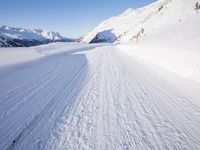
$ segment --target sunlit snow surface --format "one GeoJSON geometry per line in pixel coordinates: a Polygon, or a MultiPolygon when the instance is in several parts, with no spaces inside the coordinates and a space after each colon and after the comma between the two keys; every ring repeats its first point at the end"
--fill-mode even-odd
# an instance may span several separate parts
{"type": "Polygon", "coordinates": [[[101,41],[106,38],[112,43],[113,39],[119,45],[105,44],[61,43],[56,43],[26,48],[0,48],[0,149],[34,150],[39,149],[94,149],[134,149],[138,150],[151,149],[196,150],[200,149],[200,62],[200,51],[199,47],[200,33],[200,13],[194,10],[196,0],[160,0],[153,4],[137,10],[129,9],[118,17],[114,17],[104,22],[82,38],[82,42],[90,42],[96,37],[95,41],[101,41]],[[133,36],[139,32],[143,27],[144,31],[136,40],[133,36]]]}
{"type": "MultiPolygon", "coordinates": [[[[199,42],[200,38],[200,10],[198,11],[195,10],[195,5],[198,0],[159,0],[154,3],[139,9],[129,9],[124,12],[118,16],[114,17],[104,21],[96,27],[90,32],[83,36],[82,41],[88,43],[92,41],[98,33],[102,33],[104,31],[110,30],[113,38],[113,34],[117,38],[116,43],[125,43],[129,42],[136,43],[137,39],[136,36],[138,35],[139,42],[150,42],[150,43],[154,42],[157,44],[160,42],[170,42],[172,41],[184,43],[187,40],[192,40],[191,42],[199,42]]],[[[108,36],[105,38],[108,39],[108,36]]]]}
{"type": "Polygon", "coordinates": [[[127,53],[127,48],[117,47],[113,45],[99,44],[94,45],[80,44],[55,43],[42,46],[27,48],[17,48],[7,49],[9,54],[8,56],[5,48],[0,51],[1,64],[0,71],[0,149],[63,149],[200,149],[200,127],[199,129],[200,121],[199,84],[168,71],[134,55],[127,53]],[[6,60],[12,58],[13,62],[6,60]],[[17,53],[16,57],[12,57],[17,53]]]}

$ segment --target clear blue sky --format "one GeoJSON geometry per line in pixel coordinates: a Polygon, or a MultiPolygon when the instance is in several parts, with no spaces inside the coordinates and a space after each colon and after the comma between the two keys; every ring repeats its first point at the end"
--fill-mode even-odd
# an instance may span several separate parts
{"type": "Polygon", "coordinates": [[[97,25],[102,21],[108,18],[119,14],[128,8],[138,8],[153,2],[157,0],[0,0],[0,25],[7,25],[16,27],[33,28],[39,28],[52,31],[58,31],[63,35],[69,37],[78,37],[87,32],[97,25]]]}

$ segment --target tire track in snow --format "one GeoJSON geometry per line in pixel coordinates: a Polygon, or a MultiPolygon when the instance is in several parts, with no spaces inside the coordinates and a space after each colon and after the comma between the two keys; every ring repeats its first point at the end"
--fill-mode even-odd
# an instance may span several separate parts
{"type": "MultiPolygon", "coordinates": [[[[147,100],[141,102],[139,106],[142,106],[143,111],[141,112],[146,112],[147,119],[145,120],[149,120],[150,125],[152,125],[155,130],[156,131],[160,125],[160,127],[162,126],[169,130],[165,133],[171,132],[171,135],[168,135],[169,139],[168,143],[166,140],[166,137],[162,139],[163,135],[159,136],[160,132],[161,131],[157,131],[155,138],[157,135],[161,141],[165,141],[166,145],[162,147],[169,147],[171,143],[175,145],[171,145],[173,149],[182,149],[184,144],[186,149],[190,149],[192,146],[194,150],[195,149],[200,141],[196,139],[196,142],[192,140],[194,138],[190,138],[186,132],[185,133],[186,128],[184,128],[175,123],[177,121],[175,120],[170,120],[171,116],[168,116],[168,113],[171,113],[172,110],[169,109],[165,114],[162,109],[163,106],[167,107],[167,103],[172,102],[171,104],[175,103],[178,100],[177,106],[180,106],[178,107],[175,106],[177,105],[173,105],[174,109],[174,112],[179,111],[182,106],[181,105],[178,98],[179,94],[173,95],[171,93],[170,97],[167,91],[173,89],[173,87],[163,87],[169,84],[167,84],[162,82],[157,79],[149,80],[149,75],[145,73],[143,76],[142,73],[146,71],[140,72],[139,71],[132,73],[132,75],[137,74],[139,74],[134,78],[126,78],[129,80],[128,83],[137,83],[140,90],[143,94],[142,93],[143,97],[147,100]],[[160,106],[156,104],[161,100],[165,103],[162,103],[160,106]],[[175,143],[176,139],[170,137],[175,137],[173,136],[177,136],[177,143],[176,141],[175,143]],[[135,81],[130,81],[130,79],[138,79],[135,81]],[[153,119],[157,119],[158,116],[158,120],[151,120],[153,119]],[[154,113],[153,114],[152,116],[150,112],[154,113]],[[145,103],[147,103],[147,106],[145,106],[145,103]],[[189,144],[193,142],[193,145],[189,144]],[[161,115],[159,117],[159,114],[163,114],[161,115]],[[166,143],[170,144],[168,146],[166,143]]],[[[126,73],[131,68],[127,68],[126,73]]],[[[184,111],[183,112],[182,110],[181,115],[183,115],[184,111]]],[[[138,95],[137,92],[133,95],[138,95]]],[[[200,131],[196,130],[197,134],[200,131]]],[[[131,84],[130,87],[134,87],[131,84]]],[[[141,99],[139,96],[137,99],[141,99]]],[[[185,123],[181,124],[185,126],[185,123]]],[[[130,62],[126,64],[130,64],[130,62]]],[[[190,105],[187,106],[190,107],[190,105]]],[[[198,129],[197,126],[196,129],[198,129]]]]}
{"type": "Polygon", "coordinates": [[[76,95],[76,93],[78,93],[82,83],[80,82],[83,82],[83,78],[85,78],[85,74],[87,70],[88,66],[88,62],[84,62],[86,63],[83,63],[78,71],[71,75],[72,79],[70,79],[70,83],[65,84],[57,94],[57,96],[54,96],[52,100],[54,102],[49,102],[49,103],[43,110],[39,115],[39,116],[36,121],[35,119],[33,125],[32,123],[31,128],[29,128],[26,131],[17,143],[17,145],[14,145],[16,149],[26,149],[27,142],[33,146],[28,148],[33,149],[39,147],[41,150],[45,144],[48,137],[53,127],[60,119],[65,110],[71,111],[70,110],[74,106],[76,95]],[[42,132],[38,134],[35,129],[42,131],[42,132]],[[50,114],[54,115],[53,116],[49,118],[50,114]],[[32,139],[37,139],[36,141],[34,140],[32,142],[32,139]]]}
{"type": "MultiPolygon", "coordinates": [[[[74,111],[79,110],[77,111],[79,112],[74,114],[73,110],[68,119],[68,113],[64,113],[63,119],[59,122],[58,122],[56,127],[54,133],[56,132],[58,136],[58,137],[52,135],[48,141],[46,145],[45,149],[80,149],[80,143],[84,144],[85,140],[83,139],[82,141],[82,138],[86,137],[85,132],[86,134],[85,127],[87,127],[87,132],[89,130],[91,130],[90,132],[92,132],[92,121],[93,122],[91,118],[90,118],[95,111],[95,110],[99,109],[93,105],[96,98],[97,97],[98,97],[97,93],[97,89],[95,90],[93,89],[97,88],[100,81],[98,80],[99,72],[100,69],[98,68],[99,66],[97,61],[96,63],[96,59],[92,61],[90,61],[90,65],[92,64],[96,66],[94,70],[93,68],[89,73],[87,82],[89,86],[86,86],[83,91],[85,91],[76,99],[80,103],[74,108],[74,111]],[[73,144],[69,142],[65,143],[66,142],[66,138],[69,140],[77,139],[73,144]],[[86,114],[86,120],[81,117],[85,114],[86,114]],[[67,126],[70,122],[71,126],[67,126]]],[[[88,148],[89,146],[85,144],[85,148],[88,148]]],[[[99,60],[99,53],[97,57],[99,60]]]]}
{"type": "MultiPolygon", "coordinates": [[[[23,132],[24,128],[28,127],[30,131],[30,124],[35,124],[33,123],[34,121],[33,120],[41,117],[36,117],[39,111],[38,112],[38,108],[39,106],[39,110],[44,110],[44,109],[48,102],[50,100],[57,94],[54,94],[59,92],[59,90],[63,91],[67,87],[62,87],[63,83],[62,84],[63,81],[61,80],[65,79],[64,84],[68,85],[69,84],[68,89],[73,88],[73,85],[71,88],[69,83],[73,81],[69,78],[73,77],[73,74],[76,74],[76,70],[80,73],[82,73],[82,78],[79,79],[81,82],[78,83],[82,83],[81,79],[83,79],[84,75],[86,75],[86,71],[84,71],[85,73],[81,72],[80,72],[82,67],[86,61],[84,55],[78,55],[80,54],[76,55],[82,57],[75,57],[73,58],[71,64],[73,65],[70,67],[71,66],[67,64],[68,61],[63,59],[63,64],[56,69],[58,71],[50,73],[51,80],[45,78],[47,76],[43,76],[46,80],[47,82],[45,86],[43,81],[43,83],[39,82],[38,88],[40,88],[39,91],[36,87],[36,91],[31,92],[33,96],[28,98],[30,99],[22,106],[23,110],[20,109],[16,111],[20,112],[22,113],[18,113],[23,117],[18,120],[18,125],[16,129],[14,128],[16,125],[16,120],[15,122],[11,122],[11,124],[9,125],[11,129],[15,129],[15,131],[11,130],[7,131],[3,131],[7,134],[1,132],[2,136],[4,134],[4,139],[1,140],[1,143],[5,141],[2,140],[7,140],[7,143],[11,143],[11,139],[15,144],[16,145],[17,141],[16,143],[15,137],[18,139],[19,136],[22,140],[21,132],[23,132]],[[75,73],[70,74],[73,70],[69,70],[71,67],[75,67],[72,69],[75,69],[75,73]],[[27,112],[27,107],[31,107],[29,106],[33,107],[28,111],[27,112]],[[34,105],[30,104],[31,100],[34,105]],[[40,101],[41,97],[44,100],[40,101]],[[10,138],[8,139],[7,137],[6,139],[6,135],[10,138]],[[26,118],[27,115],[30,118],[26,118]]],[[[6,119],[6,122],[9,123],[9,120],[16,119],[16,115],[11,114],[9,119],[6,119]]],[[[1,123],[1,128],[5,127],[6,123],[4,121],[2,125],[1,123]]],[[[65,94],[69,93],[71,91],[67,91],[65,94]]],[[[6,147],[1,144],[0,145],[4,147],[6,147]]],[[[87,66],[85,63],[86,69],[85,67],[86,70],[87,66]]],[[[80,84],[81,85],[77,85],[77,87],[82,85],[80,84]]],[[[59,56],[57,59],[58,59],[59,62],[59,56]]],[[[41,70],[37,70],[40,71],[41,73],[41,70]]],[[[76,79],[79,78],[78,76],[76,79]]],[[[56,107],[55,110],[56,112],[56,107]]]]}
{"type": "MultiPolygon", "coordinates": [[[[130,59],[113,46],[104,46],[106,47],[97,48],[90,51],[84,51],[77,55],[88,57],[86,63],[83,58],[80,63],[81,57],[67,58],[72,64],[65,65],[65,60],[59,69],[55,67],[56,73],[49,74],[46,85],[39,84],[35,87],[33,93],[39,93],[35,96],[31,97],[32,101],[26,101],[24,104],[30,104],[33,108],[28,112],[24,111],[21,115],[27,115],[32,117],[25,120],[26,124],[19,124],[21,133],[15,134],[9,133],[16,136],[11,141],[7,142],[11,144],[9,148],[14,149],[110,149],[199,149],[199,139],[200,131],[199,127],[200,119],[196,116],[199,112],[199,107],[193,104],[191,99],[188,98],[177,89],[161,78],[148,65],[144,64],[139,61],[130,59]],[[43,101],[33,101],[39,98],[43,98],[43,101]],[[73,71],[68,73],[68,69],[73,67],[73,71]],[[40,111],[36,110],[40,106],[40,111]],[[36,87],[40,87],[39,91],[36,87]],[[47,86],[51,87],[50,90],[47,86]]],[[[9,127],[12,129],[17,126],[14,125],[9,127]]],[[[24,87],[23,84],[17,88],[24,87]]],[[[8,130],[8,133],[14,130],[8,130]]],[[[15,111],[19,110],[16,107],[15,111]]]]}
{"type": "Polygon", "coordinates": [[[5,101],[2,103],[1,104],[1,120],[6,119],[7,116],[13,111],[17,109],[37,93],[51,82],[60,78],[66,74],[67,73],[63,71],[62,73],[58,72],[60,67],[67,67],[71,65],[77,61],[74,60],[68,64],[65,63],[67,62],[63,62],[63,64],[60,64],[58,69],[54,68],[44,74],[38,76],[38,77],[31,80],[30,85],[25,85],[19,89],[19,92],[14,92],[14,94],[7,94],[9,95],[5,97],[5,99],[1,98],[5,101]],[[20,92],[21,91],[23,92],[20,92]]]}
{"type": "MultiPolygon", "coordinates": [[[[53,62],[49,61],[50,62],[44,65],[43,63],[42,66],[44,68],[39,68],[38,65],[32,66],[34,67],[29,68],[29,66],[26,67],[26,71],[22,70],[19,75],[19,73],[18,72],[15,76],[15,79],[13,80],[16,80],[21,83],[18,83],[16,84],[12,82],[12,86],[14,86],[14,88],[10,88],[11,85],[10,84],[9,78],[7,75],[7,79],[3,82],[1,79],[1,85],[5,85],[3,87],[3,89],[7,91],[3,92],[1,89],[1,97],[0,95],[1,101],[3,97],[7,97],[11,95],[12,93],[10,92],[16,92],[16,90],[22,87],[27,85],[27,87],[31,86],[28,84],[31,84],[36,80],[35,82],[38,80],[35,79],[43,77],[47,75],[47,77],[49,76],[53,76],[49,73],[56,72],[59,68],[56,66],[59,65],[60,67],[62,64],[66,65],[66,62],[63,60],[67,59],[63,57],[63,58],[58,61],[57,59],[57,65],[56,64],[55,66],[55,62],[56,58],[53,62]],[[23,81],[23,82],[20,80],[19,79],[23,77],[27,74],[31,72],[29,71],[36,72],[38,73],[36,74],[34,74],[33,78],[26,80],[23,81]],[[10,89],[5,88],[8,86],[9,88],[10,89]],[[48,67],[52,65],[54,66],[50,67],[48,67]],[[7,83],[8,85],[6,85],[7,83]],[[42,70],[44,71],[41,71],[42,70]]],[[[70,60],[70,59],[74,60],[73,56],[69,56],[68,59],[69,62],[70,60]]],[[[11,74],[12,76],[14,75],[12,74],[11,74]]],[[[41,65],[40,63],[39,65],[41,65]]]]}
{"type": "MultiPolygon", "coordinates": [[[[110,47],[105,47],[96,52],[101,56],[96,61],[96,63],[103,63],[98,67],[100,70],[97,77],[95,73],[93,76],[97,81],[88,82],[87,86],[93,88],[83,89],[83,94],[85,90],[85,95],[95,93],[93,98],[89,96],[80,100],[80,105],[71,116],[68,121],[68,117],[59,128],[61,136],[53,142],[50,140],[47,148],[60,149],[113,149],[117,148],[122,149],[195,149],[199,147],[198,145],[199,141],[197,138],[198,136],[193,133],[194,139],[191,138],[188,131],[177,123],[168,113],[173,110],[173,112],[182,111],[180,108],[182,104],[179,102],[180,94],[176,93],[177,91],[157,77],[153,77],[147,72],[148,68],[135,61],[127,61],[125,57],[121,57],[117,50],[110,47]],[[170,101],[173,101],[180,106],[172,108],[170,101]],[[170,91],[175,91],[176,94],[171,93],[170,91]],[[169,109],[163,109],[169,105],[169,109]]],[[[192,106],[193,111],[199,111],[192,106]]],[[[195,126],[192,128],[197,129],[195,126]]],[[[94,63],[94,68],[96,67],[94,63]]]]}

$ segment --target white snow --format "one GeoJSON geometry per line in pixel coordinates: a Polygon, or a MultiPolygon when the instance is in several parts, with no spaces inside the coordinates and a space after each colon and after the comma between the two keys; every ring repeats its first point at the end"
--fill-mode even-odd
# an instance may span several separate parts
{"type": "Polygon", "coordinates": [[[137,57],[141,58],[149,63],[155,64],[172,72],[178,75],[195,81],[200,82],[200,49],[199,45],[200,41],[200,18],[199,14],[195,14],[182,20],[172,25],[165,26],[161,29],[153,33],[148,36],[140,38],[137,45],[134,41],[127,44],[122,44],[118,46],[126,53],[131,56],[137,57]]]}
{"type": "Polygon", "coordinates": [[[104,31],[103,31],[97,34],[95,38],[90,42],[92,43],[111,43],[115,42],[117,38],[112,32],[112,30],[106,30],[104,31]]]}
{"type": "Polygon", "coordinates": [[[82,47],[90,47],[90,45],[84,44],[71,43],[57,42],[58,43],[54,43],[38,46],[26,48],[22,47],[18,48],[0,48],[0,67],[5,66],[6,66],[32,60],[37,59],[54,54],[64,52],[69,51],[72,49],[74,49],[82,47]]]}
{"type": "MultiPolygon", "coordinates": [[[[158,0],[158,1],[150,5],[137,9],[129,9],[120,15],[109,19],[104,21],[90,32],[83,36],[82,41],[83,42],[89,43],[97,34],[106,30],[112,30],[112,33],[118,38],[116,42],[119,43],[126,43],[131,41],[136,42],[136,37],[139,33],[139,38],[141,42],[145,38],[151,39],[151,35],[159,33],[160,36],[165,37],[166,33],[161,30],[167,31],[171,31],[169,30],[174,26],[176,26],[182,22],[186,23],[185,27],[183,26],[179,29],[183,31],[182,36],[178,35],[183,38],[185,33],[184,32],[185,28],[188,31],[196,31],[189,34],[197,34],[199,39],[200,32],[199,28],[200,20],[200,14],[195,9],[195,5],[198,0],[158,0]],[[187,22],[191,17],[195,17],[196,19],[194,23],[199,25],[194,27],[195,26],[187,26],[187,22]],[[140,33],[143,28],[143,33],[140,33]]],[[[173,38],[173,36],[169,36],[166,38],[173,38]]],[[[157,40],[160,38],[155,36],[157,40]]]]}
{"type": "MultiPolygon", "coordinates": [[[[200,50],[199,46],[200,40],[200,12],[197,12],[195,9],[196,0],[158,0],[158,1],[142,8],[136,9],[128,9],[123,13],[119,16],[113,17],[103,22],[98,26],[84,36],[82,42],[89,42],[93,39],[95,35],[104,31],[110,30],[112,32],[112,36],[114,35],[117,37],[116,44],[123,43],[127,43],[119,46],[123,51],[132,56],[136,56],[141,58],[150,63],[155,64],[181,76],[188,78],[195,81],[200,81],[200,50]]],[[[104,36],[101,37],[103,40],[104,36]]]]}
{"type": "MultiPolygon", "coordinates": [[[[105,38],[112,40],[117,37],[115,44],[56,43],[49,44],[27,48],[0,48],[0,149],[32,150],[39,149],[45,150],[54,149],[84,149],[88,150],[105,149],[136,149],[141,150],[145,149],[182,150],[196,150],[200,149],[200,69],[200,50],[199,46],[200,36],[200,13],[194,10],[196,0],[160,0],[150,5],[139,9],[129,9],[119,16],[110,19],[104,22],[83,37],[83,42],[89,42],[99,34],[101,39],[105,38]],[[135,36],[140,32],[137,40],[135,36]]],[[[40,32],[38,29],[32,32],[40,32]]]]}
{"type": "MultiPolygon", "coordinates": [[[[31,150],[40,149],[140,149],[200,149],[200,130],[199,126],[200,122],[199,114],[200,114],[199,90],[200,85],[169,72],[155,65],[151,65],[142,59],[130,56],[123,50],[113,45],[96,45],[64,44],[57,43],[32,48],[44,52],[48,51],[53,52],[58,50],[63,52],[15,65],[5,66],[0,68],[0,149],[27,149],[31,150]],[[179,80],[183,84],[176,84],[179,80]]],[[[14,49],[20,51],[20,49],[13,48],[13,52],[16,53],[14,49]]]]}
{"type": "Polygon", "coordinates": [[[132,58],[137,57],[149,63],[156,65],[174,73],[178,75],[195,81],[200,82],[200,50],[198,49],[191,49],[175,48],[177,47],[172,48],[155,46],[147,45],[143,46],[130,44],[125,44],[123,45],[118,45],[118,46],[122,51],[128,55],[134,57],[132,58]]]}

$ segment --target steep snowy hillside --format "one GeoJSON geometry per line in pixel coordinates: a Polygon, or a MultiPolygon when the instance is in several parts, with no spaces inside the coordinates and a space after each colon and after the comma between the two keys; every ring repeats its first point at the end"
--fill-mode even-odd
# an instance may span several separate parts
{"type": "Polygon", "coordinates": [[[99,33],[106,31],[110,31],[110,34],[103,35],[100,40],[104,39],[104,41],[107,39],[114,39],[107,42],[125,43],[131,41],[137,42],[144,41],[140,39],[151,39],[153,34],[155,39],[153,40],[163,38],[161,39],[165,41],[166,34],[170,35],[167,38],[169,39],[175,35],[173,30],[180,30],[179,31],[179,36],[184,37],[186,33],[185,34],[185,29],[192,35],[194,34],[199,35],[196,39],[197,40],[199,39],[200,35],[200,31],[198,26],[194,26],[194,24],[200,24],[200,14],[199,10],[195,10],[195,6],[198,0],[159,0],[159,1],[139,9],[129,9],[117,17],[113,17],[103,22],[93,30],[85,35],[82,39],[82,42],[90,43],[92,41],[96,41],[98,35],[99,39],[99,33]],[[186,21],[191,18],[196,18],[189,22],[186,21]],[[172,30],[171,30],[174,26],[178,27],[172,30]],[[160,34],[158,36],[155,34],[160,34]],[[171,34],[168,33],[171,32],[171,34]]]}
{"type": "Polygon", "coordinates": [[[17,47],[30,46],[42,44],[53,42],[62,41],[72,41],[72,39],[68,39],[60,35],[59,33],[55,32],[48,31],[44,31],[40,29],[29,29],[17,28],[5,26],[1,26],[0,29],[0,47],[17,47]]]}

